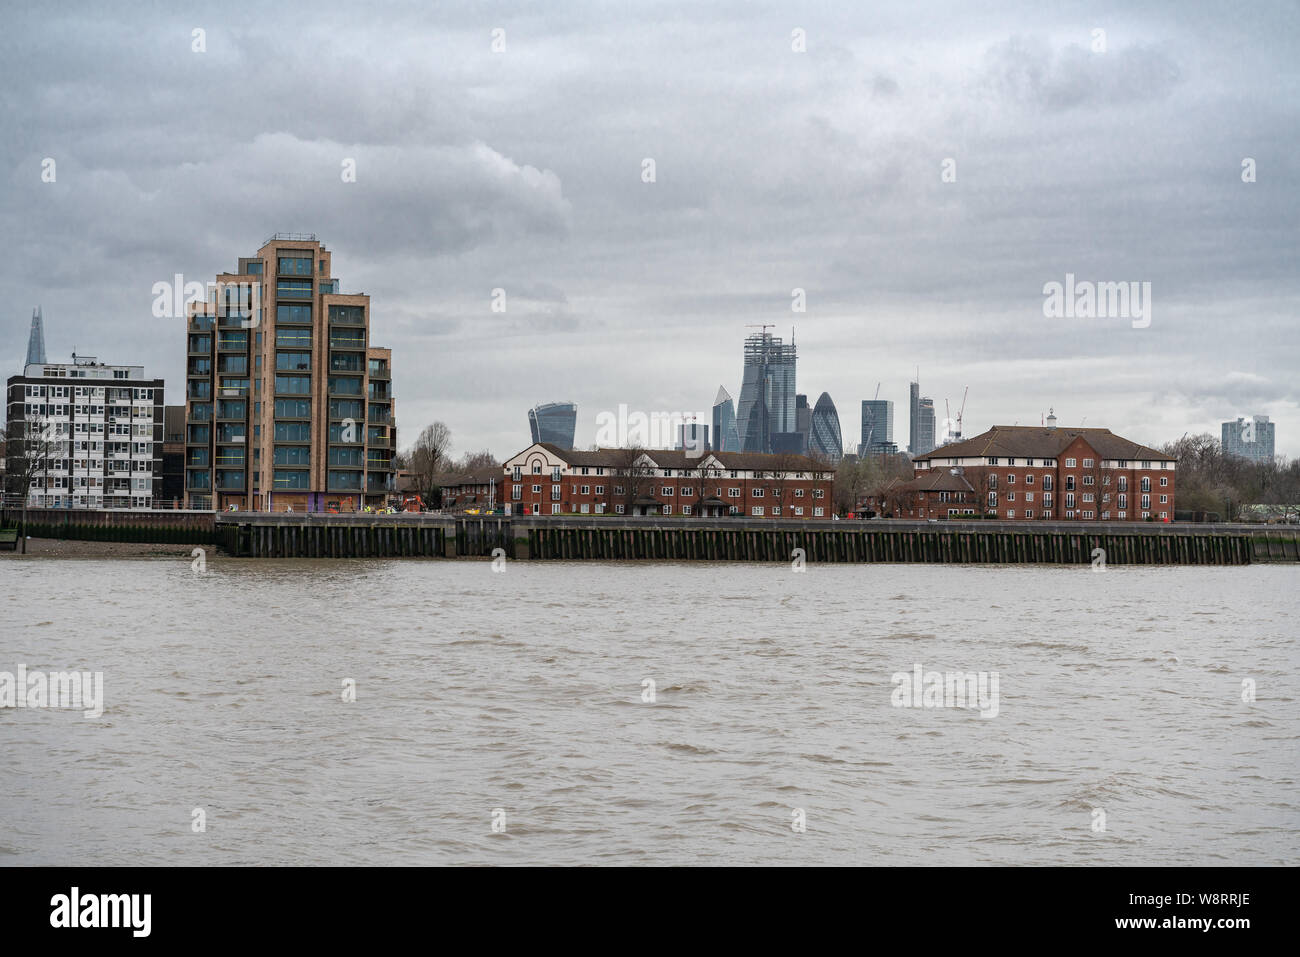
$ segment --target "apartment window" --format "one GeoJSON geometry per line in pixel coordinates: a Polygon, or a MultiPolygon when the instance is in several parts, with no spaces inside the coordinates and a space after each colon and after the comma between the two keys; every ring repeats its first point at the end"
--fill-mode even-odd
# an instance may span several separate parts
{"type": "Polygon", "coordinates": [[[561,477],[562,469],[559,467],[553,467],[552,469],[551,478],[552,482],[557,482],[561,481],[561,477]]]}
{"type": "Polygon", "coordinates": [[[310,448],[303,446],[276,446],[273,451],[273,464],[287,466],[310,466],[310,448]]]}
{"type": "Polygon", "coordinates": [[[621,504],[615,504],[615,513],[620,515],[625,513],[625,506],[621,504]]]}
{"type": "Polygon", "coordinates": [[[759,517],[764,516],[764,507],[755,505],[756,506],[752,506],[751,512],[752,516],[759,517]]]}
{"type": "Polygon", "coordinates": [[[1034,518],[1034,511],[1026,509],[1025,514],[1025,518],[1030,519],[1034,518]]]}
{"type": "Polygon", "coordinates": [[[740,488],[728,488],[728,498],[740,498],[740,488]]]}
{"type": "Polygon", "coordinates": [[[625,494],[625,487],[621,485],[615,485],[614,488],[614,495],[621,495],[625,494]]]}
{"type": "Polygon", "coordinates": [[[1076,467],[1076,458],[1067,458],[1064,465],[1068,468],[1072,468],[1076,467]]]}
{"type": "Polygon", "coordinates": [[[1025,481],[1026,485],[1033,485],[1034,483],[1035,477],[1032,473],[1025,476],[1025,481]]]}
{"type": "Polygon", "coordinates": [[[275,380],[275,390],[277,394],[308,394],[311,390],[311,376],[286,376],[276,375],[275,380]]]}
{"type": "Polygon", "coordinates": [[[998,457],[990,457],[987,463],[991,466],[997,466],[1001,463],[998,457]]]}
{"type": "Polygon", "coordinates": [[[682,509],[683,515],[690,515],[692,506],[688,505],[684,505],[682,509]]]}
{"type": "Polygon", "coordinates": [[[1152,468],[1150,460],[1142,460],[1141,463],[1141,469],[1148,469],[1152,468]]]}
{"type": "Polygon", "coordinates": [[[824,517],[824,508],[820,506],[816,506],[813,511],[814,517],[824,517]]]}
{"type": "Polygon", "coordinates": [[[521,499],[521,485],[513,484],[511,493],[513,501],[517,501],[521,499]]]}
{"type": "Polygon", "coordinates": [[[1049,474],[1045,474],[1043,477],[1043,481],[1042,486],[1044,491],[1051,491],[1053,487],[1053,477],[1049,474]]]}
{"type": "Polygon", "coordinates": [[[1083,461],[1083,468],[1093,468],[1095,463],[1093,459],[1089,458],[1085,458],[1083,461]]]}
{"type": "Polygon", "coordinates": [[[824,489],[814,489],[812,497],[816,499],[824,498],[824,489]]]}
{"type": "Polygon", "coordinates": [[[553,484],[551,487],[551,494],[550,496],[552,501],[558,501],[561,499],[562,491],[562,486],[559,484],[553,484]]]}
{"type": "Polygon", "coordinates": [[[1026,492],[1025,501],[1028,502],[1034,502],[1034,492],[1026,492]]]}
{"type": "Polygon", "coordinates": [[[804,510],[802,506],[796,506],[794,509],[795,516],[800,517],[804,515],[804,510]]]}
{"type": "Polygon", "coordinates": [[[1006,498],[1007,502],[1014,502],[1016,499],[1016,492],[1008,492],[1006,498]]]}
{"type": "MultiPolygon", "coordinates": [[[[1123,493],[1119,493],[1117,497],[1117,507],[1122,510],[1127,508],[1127,495],[1123,493]]],[[[1124,517],[1124,512],[1121,511],[1120,516],[1124,517]]]]}
{"type": "Polygon", "coordinates": [[[532,494],[540,494],[541,490],[541,486],[535,483],[532,487],[532,494]]]}
{"type": "Polygon", "coordinates": [[[987,485],[990,490],[996,490],[998,487],[998,478],[996,474],[989,474],[987,485]]]}
{"type": "Polygon", "coordinates": [[[1150,477],[1143,476],[1140,481],[1141,483],[1140,492],[1150,492],[1151,488],[1151,481],[1150,477]]]}
{"type": "Polygon", "coordinates": [[[540,462],[534,462],[531,469],[531,473],[536,475],[540,475],[542,471],[542,467],[540,462]]]}
{"type": "Polygon", "coordinates": [[[1011,509],[1006,512],[1006,517],[1009,519],[1015,519],[1015,510],[1011,509]]]}
{"type": "Polygon", "coordinates": [[[1066,477],[1066,485],[1065,487],[1067,491],[1074,490],[1076,486],[1075,482],[1075,478],[1072,474],[1066,477]]]}
{"type": "Polygon", "coordinates": [[[1160,479],[1160,487],[1167,487],[1168,483],[1168,479],[1167,476],[1161,476],[1160,479]]]}
{"type": "Polygon", "coordinates": [[[595,486],[594,493],[597,495],[603,495],[605,491],[605,486],[599,485],[595,486]]]}
{"type": "Polygon", "coordinates": [[[751,490],[751,497],[764,497],[765,490],[761,488],[755,488],[751,490]]]}
{"type": "Polygon", "coordinates": [[[521,466],[513,466],[512,469],[512,479],[516,482],[521,480],[521,466]]]}
{"type": "Polygon", "coordinates": [[[1095,477],[1091,474],[1083,476],[1083,486],[1091,486],[1095,485],[1095,477]]]}
{"type": "Polygon", "coordinates": [[[560,504],[553,504],[551,507],[551,514],[556,515],[560,514],[560,504]]]}
{"type": "Polygon", "coordinates": [[[988,494],[988,506],[991,508],[996,508],[998,499],[996,491],[990,491],[988,494]]]}
{"type": "Polygon", "coordinates": [[[662,486],[661,489],[661,494],[665,497],[671,497],[674,493],[674,488],[667,486],[662,486]]]}
{"type": "Polygon", "coordinates": [[[1015,484],[1015,480],[1016,476],[1013,474],[1008,474],[1006,479],[1009,486],[1015,484]]]}
{"type": "MultiPolygon", "coordinates": [[[[1075,506],[1075,496],[1073,492],[1066,493],[1065,507],[1072,510],[1075,506]]],[[[1067,513],[1072,518],[1072,513],[1067,513]]]]}
{"type": "Polygon", "coordinates": [[[1159,499],[1160,504],[1167,504],[1168,495],[1161,495],[1159,499]]]}
{"type": "Polygon", "coordinates": [[[1150,508],[1150,494],[1143,494],[1141,497],[1141,509],[1145,510],[1150,508]]]}
{"type": "Polygon", "coordinates": [[[1092,493],[1084,493],[1082,496],[1082,501],[1085,503],[1091,503],[1094,501],[1094,497],[1092,493]]]}

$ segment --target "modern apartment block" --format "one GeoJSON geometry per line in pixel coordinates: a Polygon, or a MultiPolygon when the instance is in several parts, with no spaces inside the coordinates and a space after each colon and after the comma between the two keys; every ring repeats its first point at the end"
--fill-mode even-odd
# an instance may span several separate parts
{"type": "Polygon", "coordinates": [[[8,379],[6,412],[8,427],[7,467],[10,476],[28,474],[28,459],[36,464],[26,492],[30,508],[101,509],[150,509],[161,494],[164,384],[162,379],[146,379],[142,366],[102,364],[93,357],[74,356],[72,364],[49,363],[25,365],[24,374],[8,379]]]}
{"type": "Polygon", "coordinates": [[[185,495],[187,507],[276,511],[350,511],[384,504],[396,492],[394,458],[397,447],[391,377],[391,351],[370,344],[370,296],[343,292],[333,274],[331,252],[311,234],[276,233],[252,256],[239,258],[236,272],[219,274],[209,301],[190,305],[187,326],[186,457],[185,495]]]}
{"type": "Polygon", "coordinates": [[[1258,462],[1269,462],[1274,458],[1275,442],[1275,424],[1271,422],[1268,416],[1255,415],[1250,419],[1239,418],[1232,422],[1224,422],[1221,426],[1221,445],[1224,453],[1258,462]]]}
{"type": "Polygon", "coordinates": [[[502,498],[519,515],[654,515],[831,518],[833,472],[828,466],[805,456],[713,451],[699,457],[687,451],[608,448],[582,452],[537,442],[503,463],[502,498]]]}
{"type": "Polygon", "coordinates": [[[888,490],[902,495],[893,502],[877,503],[899,518],[929,519],[966,514],[981,514],[1008,520],[1172,521],[1174,513],[1176,461],[1170,456],[1117,435],[1104,428],[1057,428],[1055,416],[1048,416],[1046,427],[995,427],[976,437],[944,446],[914,460],[915,479],[888,490]]]}

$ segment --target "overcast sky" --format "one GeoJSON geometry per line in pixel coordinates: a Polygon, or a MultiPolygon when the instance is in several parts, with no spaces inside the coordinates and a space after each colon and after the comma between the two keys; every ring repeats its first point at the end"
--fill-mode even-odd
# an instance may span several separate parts
{"type": "Polygon", "coordinates": [[[941,418],[968,385],[965,434],[997,424],[1036,423],[1053,406],[1064,425],[1102,426],[1149,445],[1208,430],[1237,415],[1267,414],[1277,422],[1277,452],[1300,457],[1297,381],[1300,307],[1300,13],[1296,3],[917,3],[500,3],[148,5],[8,4],[0,37],[0,284],[0,361],[6,376],[21,370],[32,307],[42,305],[50,360],[78,351],[166,377],[171,402],[183,401],[184,325],[151,316],[152,285],[176,274],[207,282],[278,231],[314,232],[330,249],[343,290],[372,296],[372,344],[392,346],[400,444],[436,418],[450,425],[457,453],[485,447],[504,457],[528,444],[526,408],[541,401],[576,401],[579,446],[592,442],[601,410],[707,411],[720,383],[738,398],[746,324],[770,323],[799,343],[798,391],[835,399],[846,442],[857,442],[862,398],[894,399],[896,441],[906,447],[908,383],[916,369],[941,418]],[[1151,282],[1152,320],[1045,318],[1043,285],[1078,280],[1151,282]],[[792,289],[806,290],[807,312],[792,311],[792,289]],[[506,290],[506,313],[490,311],[496,287],[506,290]],[[356,182],[343,182],[343,160],[356,160],[356,182]],[[1255,160],[1256,182],[1242,182],[1244,159],[1255,160]],[[42,181],[44,159],[55,159],[55,182],[42,181]],[[655,182],[643,182],[644,159],[655,160],[655,182]],[[943,182],[944,160],[955,161],[955,182],[943,182]]]}

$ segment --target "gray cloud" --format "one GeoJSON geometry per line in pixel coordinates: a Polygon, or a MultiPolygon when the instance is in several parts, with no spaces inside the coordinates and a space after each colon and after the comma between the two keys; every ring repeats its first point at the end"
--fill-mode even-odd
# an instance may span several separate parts
{"type": "Polygon", "coordinates": [[[17,370],[32,305],[43,304],[50,350],[138,360],[181,387],[182,330],[150,316],[151,285],[176,273],[205,281],[279,230],[316,232],[330,247],[344,288],[373,296],[375,342],[392,346],[400,430],[410,438],[433,417],[449,422],[459,447],[513,452],[528,440],[524,410],[533,402],[569,397],[580,404],[579,441],[591,441],[600,409],[692,410],[707,406],[720,382],[737,393],[746,323],[797,326],[800,391],[834,396],[846,439],[857,434],[858,402],[881,388],[903,411],[913,368],[939,403],[971,386],[965,429],[1036,419],[1047,408],[1156,443],[1248,413],[1273,415],[1282,451],[1298,454],[1296,225],[1299,221],[1296,10],[1278,1],[1242,19],[1207,2],[1145,4],[1139,17],[1120,7],[929,4],[881,12],[843,3],[801,9],[773,3],[488,5],[400,3],[378,16],[353,4],[313,3],[310,12],[248,4],[110,12],[91,4],[15,10],[0,41],[0,273],[10,305],[0,316],[0,361],[17,370]],[[1151,281],[1156,302],[1152,326],[1045,319],[1041,288],[1071,272],[1084,279],[1151,281]],[[40,182],[42,158],[58,160],[58,182],[40,182]],[[508,313],[490,312],[491,290],[507,289],[508,313]],[[192,28],[206,27],[207,53],[191,53],[192,28]],[[807,290],[808,312],[791,313],[792,288],[807,290]],[[1088,47],[1095,26],[1108,30],[1104,55],[1088,47]],[[1241,182],[1242,158],[1257,161],[1258,182],[1241,182]],[[491,30],[506,30],[506,52],[491,52],[491,30]],[[341,182],[343,159],[356,159],[356,183],[341,182]],[[807,53],[791,51],[793,29],[806,30],[807,53]],[[657,182],[641,182],[644,158],[656,160],[657,182]],[[957,182],[941,181],[941,163],[955,160],[957,182]]]}

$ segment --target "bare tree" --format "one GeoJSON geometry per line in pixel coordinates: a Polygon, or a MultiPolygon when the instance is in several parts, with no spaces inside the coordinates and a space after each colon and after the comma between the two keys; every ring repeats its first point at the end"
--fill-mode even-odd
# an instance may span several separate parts
{"type": "Polygon", "coordinates": [[[432,503],[438,490],[440,476],[451,464],[447,455],[451,442],[451,431],[442,421],[436,421],[423,429],[408,454],[412,476],[426,503],[432,503]]]}
{"type": "Polygon", "coordinates": [[[468,452],[463,455],[455,467],[459,470],[466,471],[472,471],[501,465],[500,461],[487,449],[472,453],[468,452]]]}
{"type": "MultiPolygon", "coordinates": [[[[65,443],[57,436],[55,426],[43,418],[9,419],[6,431],[6,500],[20,499],[21,513],[20,540],[22,553],[25,555],[29,505],[33,483],[39,479],[44,489],[51,460],[65,449],[65,443]]],[[[69,488],[67,492],[70,496],[73,490],[69,488]]]]}

